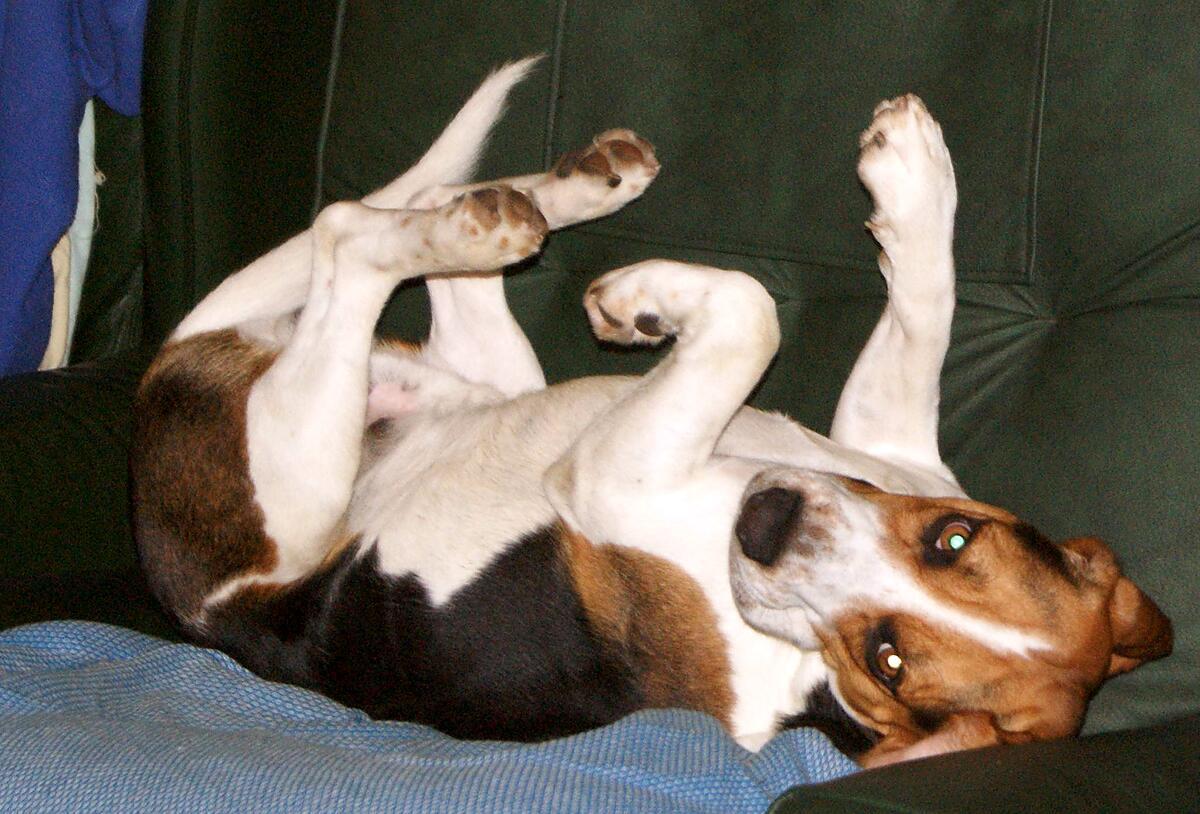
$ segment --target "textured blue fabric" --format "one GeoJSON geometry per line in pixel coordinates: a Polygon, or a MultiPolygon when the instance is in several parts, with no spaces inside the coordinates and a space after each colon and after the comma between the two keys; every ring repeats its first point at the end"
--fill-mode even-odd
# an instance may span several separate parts
{"type": "Polygon", "coordinates": [[[139,112],[142,41],[147,0],[0,0],[0,375],[35,369],[40,363],[49,334],[53,288],[50,252],[73,221],[78,191],[78,133],[86,101],[95,95],[126,116],[139,112]]]}
{"type": "Polygon", "coordinates": [[[855,768],[816,731],[796,730],[778,736],[756,755],[741,749],[706,715],[678,710],[649,711],[574,737],[535,745],[457,741],[418,725],[376,721],[309,691],[259,680],[223,654],[187,645],[169,643],[115,627],[83,622],[52,622],[0,632],[0,811],[45,812],[91,811],[152,812],[391,811],[440,813],[453,811],[540,812],[762,812],[773,798],[794,784],[829,780],[855,768]]]}

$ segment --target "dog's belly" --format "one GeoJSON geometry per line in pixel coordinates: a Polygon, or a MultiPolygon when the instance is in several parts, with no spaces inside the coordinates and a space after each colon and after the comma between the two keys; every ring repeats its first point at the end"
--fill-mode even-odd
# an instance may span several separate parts
{"type": "MultiPolygon", "coordinates": [[[[497,405],[417,414],[403,418],[373,443],[382,444],[357,482],[349,525],[364,547],[372,547],[378,570],[389,578],[414,582],[432,609],[452,610],[492,578],[528,544],[529,535],[560,520],[542,490],[542,476],[592,420],[639,381],[625,377],[579,379],[497,405]]],[[[792,646],[752,630],[740,619],[731,597],[727,565],[728,531],[745,481],[769,462],[731,461],[727,457],[699,487],[704,494],[670,497],[643,495],[630,501],[626,518],[633,526],[618,522],[605,529],[577,529],[598,544],[614,543],[671,563],[692,578],[707,597],[731,662],[730,681],[734,696],[728,724],[749,746],[774,731],[780,717],[800,709],[812,683],[825,675],[818,656],[806,657],[792,646]],[[802,662],[807,665],[803,681],[793,681],[802,662]],[[643,498],[653,504],[642,511],[643,498]]],[[[825,463],[830,453],[809,440],[809,434],[781,417],[767,417],[771,431],[790,435],[789,454],[825,463]]],[[[725,452],[758,452],[745,439],[755,439],[764,415],[748,408],[737,419],[725,452]]]]}
{"type": "MultiPolygon", "coordinates": [[[[542,479],[546,469],[560,457],[593,419],[639,382],[635,377],[584,377],[498,404],[447,410],[445,404],[392,421],[391,426],[370,440],[369,463],[356,481],[347,527],[365,545],[378,547],[381,571],[392,576],[417,575],[436,606],[445,603],[517,539],[559,519],[544,495],[542,479]]],[[[736,415],[715,451],[724,458],[747,459],[746,473],[773,465],[798,466],[860,477],[892,490],[947,492],[948,488],[929,486],[930,479],[836,444],[780,415],[766,414],[747,406],[736,415]]],[[[624,533],[596,534],[594,529],[579,530],[604,542],[623,543],[624,533]]],[[[731,493],[740,494],[738,484],[730,484],[731,493]]]]}
{"type": "Polygon", "coordinates": [[[568,447],[588,423],[620,395],[634,385],[637,380],[618,377],[597,377],[575,380],[496,405],[417,414],[400,419],[375,443],[383,445],[357,480],[347,524],[363,546],[377,547],[381,572],[391,576],[413,575],[420,579],[434,606],[442,605],[473,580],[498,556],[526,535],[558,520],[541,487],[543,473],[568,447]]]}

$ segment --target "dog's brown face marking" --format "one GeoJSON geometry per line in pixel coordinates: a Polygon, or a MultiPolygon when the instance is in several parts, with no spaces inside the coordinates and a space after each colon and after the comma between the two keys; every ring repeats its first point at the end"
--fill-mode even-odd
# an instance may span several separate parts
{"type": "Polygon", "coordinates": [[[276,564],[275,544],[264,534],[264,518],[254,499],[254,489],[249,476],[246,437],[246,399],[252,385],[272,363],[275,354],[242,339],[232,330],[224,330],[165,345],[146,373],[136,395],[132,463],[135,532],[144,568],[152,588],[164,606],[176,612],[184,622],[199,610],[203,598],[219,583],[238,573],[268,573],[276,564]]]}
{"type": "Polygon", "coordinates": [[[1169,653],[1172,644],[1171,623],[1120,571],[1111,552],[1098,540],[1080,537],[1056,545],[1002,509],[968,500],[917,498],[890,494],[853,480],[807,476],[793,501],[779,498],[790,490],[781,482],[747,496],[738,523],[739,546],[753,566],[743,565],[734,572],[749,575],[750,593],[775,607],[785,603],[791,585],[824,580],[836,587],[837,599],[825,601],[796,589],[794,604],[812,610],[813,629],[842,701],[858,719],[882,735],[880,742],[863,760],[868,765],[971,746],[1064,736],[1078,731],[1088,699],[1107,677],[1169,653]],[[862,518],[857,526],[846,517],[862,518]]]}
{"type": "Polygon", "coordinates": [[[981,616],[997,624],[1030,632],[1052,642],[1075,639],[1072,622],[1093,616],[1082,591],[1082,563],[1067,564],[1070,555],[1003,509],[972,501],[952,499],[933,500],[866,491],[864,495],[879,507],[885,524],[880,544],[889,560],[899,564],[925,592],[944,605],[981,616]]]}
{"type": "Polygon", "coordinates": [[[618,657],[630,665],[640,681],[648,707],[680,707],[705,711],[728,725],[734,702],[726,644],[718,631],[716,615],[699,585],[677,566],[646,553],[611,545],[595,545],[578,534],[563,530],[563,550],[575,589],[596,633],[618,657]]]}

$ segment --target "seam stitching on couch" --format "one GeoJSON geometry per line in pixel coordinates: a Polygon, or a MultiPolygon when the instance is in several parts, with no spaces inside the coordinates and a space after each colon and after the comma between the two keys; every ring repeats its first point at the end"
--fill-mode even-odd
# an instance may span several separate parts
{"type": "Polygon", "coordinates": [[[1035,94],[1032,127],[1031,163],[1028,196],[1029,204],[1026,227],[1028,243],[1025,260],[1025,283],[1032,285],[1037,257],[1038,229],[1038,201],[1040,174],[1040,161],[1042,134],[1048,81],[1050,39],[1053,15],[1053,0],[1046,0],[1042,23],[1041,49],[1035,94]]]}
{"type": "Polygon", "coordinates": [[[1109,278],[1105,288],[1094,293],[1088,300],[1076,305],[1063,316],[1072,317],[1100,312],[1116,307],[1177,299],[1188,299],[1190,295],[1184,294],[1143,298],[1128,301],[1112,302],[1107,299],[1127,286],[1133,278],[1140,276],[1145,268],[1162,260],[1181,250],[1190,243],[1200,239],[1200,221],[1195,221],[1186,225],[1119,266],[1109,278]]]}
{"type": "Polygon", "coordinates": [[[560,87],[562,54],[569,0],[560,0],[556,18],[551,58],[550,84],[547,105],[547,114],[544,139],[544,167],[549,170],[554,156],[554,147],[555,127],[558,110],[558,95],[560,87]]]}
{"type": "MultiPolygon", "coordinates": [[[[600,237],[616,237],[649,245],[713,253],[732,256],[740,256],[808,265],[877,273],[877,266],[874,262],[849,258],[816,256],[796,254],[785,249],[755,244],[715,243],[684,239],[673,240],[652,236],[613,226],[593,226],[589,227],[576,227],[573,231],[582,234],[600,237]]],[[[1026,287],[1030,285],[1028,279],[1012,280],[1012,272],[1006,269],[958,267],[959,281],[965,283],[990,283],[1026,287]]]]}
{"type": "MultiPolygon", "coordinates": [[[[180,187],[179,192],[182,211],[181,219],[187,222],[187,228],[182,230],[181,247],[189,272],[187,284],[187,296],[190,308],[197,302],[199,291],[194,244],[195,225],[195,214],[193,202],[193,185],[191,175],[191,137],[190,128],[191,82],[193,50],[192,44],[198,17],[198,2],[191,2],[186,8],[180,48],[177,119],[179,141],[178,152],[180,187]]],[[[172,317],[172,324],[168,329],[168,333],[182,315],[172,317]]]]}
{"type": "Polygon", "coordinates": [[[340,52],[342,44],[346,11],[346,0],[339,0],[333,30],[329,65],[327,74],[324,100],[316,147],[316,162],[314,184],[314,196],[310,219],[315,219],[321,208],[324,194],[325,157],[335,85],[340,63],[340,52]]]}

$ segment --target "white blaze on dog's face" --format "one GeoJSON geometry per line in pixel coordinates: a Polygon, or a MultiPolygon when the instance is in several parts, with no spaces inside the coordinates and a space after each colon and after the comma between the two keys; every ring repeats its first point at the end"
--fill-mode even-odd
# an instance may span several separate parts
{"type": "Polygon", "coordinates": [[[1103,679],[1169,653],[1173,638],[1169,621],[1120,571],[1111,552],[1100,541],[1085,537],[1055,544],[1001,509],[967,500],[921,498],[889,494],[856,480],[787,468],[765,472],[752,481],[743,499],[731,551],[731,581],[740,612],[751,626],[822,653],[831,673],[831,688],[853,716],[881,735],[877,745],[860,760],[870,766],[975,746],[1065,736],[1078,731],[1088,699],[1103,679]]]}

